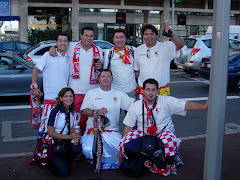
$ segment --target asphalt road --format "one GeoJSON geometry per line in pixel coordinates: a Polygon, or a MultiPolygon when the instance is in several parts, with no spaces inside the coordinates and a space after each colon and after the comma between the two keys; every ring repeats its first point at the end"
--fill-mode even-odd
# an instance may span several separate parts
{"type": "MultiPolygon", "coordinates": [[[[30,108],[27,96],[24,97],[16,97],[0,98],[0,129],[1,133],[0,142],[0,156],[9,156],[19,154],[31,154],[36,144],[36,140],[37,130],[30,129],[30,108]]],[[[181,71],[171,71],[171,81],[170,85],[171,91],[171,96],[201,103],[204,103],[208,96],[209,82],[198,77],[198,74],[189,75],[181,71]]],[[[177,136],[183,139],[193,139],[197,137],[204,137],[206,133],[207,116],[207,112],[188,112],[185,117],[179,116],[173,116],[173,120],[175,127],[177,136]]],[[[240,101],[240,92],[236,92],[232,90],[228,90],[227,97],[225,124],[226,133],[240,132],[240,113],[239,109],[240,101]]]]}

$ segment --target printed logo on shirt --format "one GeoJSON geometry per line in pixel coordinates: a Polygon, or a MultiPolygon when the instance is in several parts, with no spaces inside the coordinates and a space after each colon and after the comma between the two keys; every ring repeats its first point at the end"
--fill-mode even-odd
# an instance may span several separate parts
{"type": "Polygon", "coordinates": [[[113,99],[115,103],[117,103],[117,99],[119,98],[115,97],[113,99]]]}
{"type": "Polygon", "coordinates": [[[95,98],[95,100],[98,100],[103,98],[95,98]]]}
{"type": "Polygon", "coordinates": [[[160,54],[160,51],[156,51],[155,54],[157,58],[160,54]]]}
{"type": "Polygon", "coordinates": [[[161,108],[156,108],[156,112],[159,116],[161,108]]]}

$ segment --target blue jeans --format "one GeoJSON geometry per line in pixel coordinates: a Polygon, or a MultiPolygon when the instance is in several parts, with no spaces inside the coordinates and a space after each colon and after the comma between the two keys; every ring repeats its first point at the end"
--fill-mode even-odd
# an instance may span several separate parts
{"type": "Polygon", "coordinates": [[[52,163],[51,170],[55,175],[63,177],[68,176],[70,173],[69,163],[79,154],[81,153],[81,146],[80,142],[78,145],[73,145],[71,142],[71,152],[70,154],[59,152],[58,153],[56,152],[53,153],[52,163]]]}

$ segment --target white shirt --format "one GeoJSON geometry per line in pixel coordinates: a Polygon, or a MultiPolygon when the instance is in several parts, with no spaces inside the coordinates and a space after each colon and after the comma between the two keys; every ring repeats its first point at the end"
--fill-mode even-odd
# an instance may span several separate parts
{"type": "MultiPolygon", "coordinates": [[[[153,109],[153,117],[154,117],[157,128],[157,134],[159,134],[164,128],[166,126],[165,130],[168,129],[172,130],[173,126],[172,122],[172,118],[171,116],[175,114],[185,116],[186,114],[185,107],[186,101],[182,100],[169,96],[158,96],[157,106],[153,109]]],[[[136,122],[137,122],[137,129],[143,131],[143,122],[142,113],[143,115],[142,108],[142,100],[140,100],[136,102],[130,107],[128,112],[124,119],[123,123],[128,126],[130,127],[134,127],[136,122]]],[[[144,105],[144,133],[147,133],[147,109],[144,105]]]]}
{"type": "MultiPolygon", "coordinates": [[[[113,52],[113,55],[111,60],[110,61],[110,70],[112,71],[113,77],[113,82],[111,87],[114,89],[120,90],[126,93],[132,92],[136,87],[135,75],[134,68],[134,59],[130,54],[130,56],[129,60],[131,64],[126,64],[124,63],[122,58],[118,58],[121,56],[113,52]]],[[[104,64],[103,68],[106,69],[107,69],[109,62],[108,56],[109,52],[109,50],[108,49],[105,53],[104,58],[104,64]]],[[[124,54],[124,51],[118,51],[122,54],[124,54]]]]}
{"type": "Polygon", "coordinates": [[[43,83],[44,99],[56,99],[58,96],[59,91],[63,88],[68,86],[68,82],[70,71],[70,65],[69,58],[66,53],[64,57],[58,52],[57,51],[58,56],[53,57],[49,55],[49,52],[46,52],[41,58],[38,62],[35,67],[39,69],[39,70],[43,72],[43,83]]]}
{"type": "MultiPolygon", "coordinates": [[[[94,109],[98,109],[105,108],[109,111],[108,112],[107,116],[110,122],[108,126],[106,126],[105,130],[114,130],[118,131],[119,129],[119,123],[120,109],[128,110],[128,109],[134,101],[134,98],[129,97],[127,94],[121,91],[116,90],[112,89],[109,91],[102,91],[100,87],[88,91],[84,98],[82,106],[81,105],[81,110],[88,108],[93,110],[94,109]]],[[[93,117],[88,117],[87,125],[86,129],[94,128],[93,127],[93,117]]]]}
{"type": "MultiPolygon", "coordinates": [[[[69,84],[72,89],[74,90],[75,94],[86,94],[88,90],[98,87],[99,87],[99,84],[90,84],[90,76],[92,64],[93,54],[93,48],[90,48],[88,51],[84,50],[85,49],[81,47],[80,49],[79,68],[79,72],[80,78],[78,79],[73,79],[71,76],[73,72],[73,58],[75,47],[78,42],[70,42],[67,51],[68,56],[69,54],[71,67],[70,72],[70,80],[69,84]]],[[[99,51],[100,51],[101,61],[103,63],[102,49],[98,47],[99,51]]]]}
{"type": "Polygon", "coordinates": [[[170,64],[173,59],[179,56],[180,52],[181,51],[176,51],[176,46],[173,42],[167,41],[165,42],[157,42],[157,44],[153,47],[149,48],[144,44],[136,48],[134,55],[135,57],[134,70],[139,71],[140,69],[140,73],[138,78],[138,82],[139,86],[143,87],[143,82],[147,79],[152,78],[158,81],[160,87],[164,86],[170,82],[170,64]],[[150,53],[149,51],[150,58],[147,57],[147,50],[149,49],[150,53]]]}

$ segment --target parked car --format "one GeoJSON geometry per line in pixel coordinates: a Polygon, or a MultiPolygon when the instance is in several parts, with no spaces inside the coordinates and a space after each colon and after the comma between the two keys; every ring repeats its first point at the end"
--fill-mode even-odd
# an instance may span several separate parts
{"type": "Polygon", "coordinates": [[[15,53],[21,55],[19,56],[23,56],[25,52],[29,49],[33,47],[33,46],[25,42],[15,41],[8,41],[4,42],[0,42],[0,49],[3,50],[7,51],[11,51],[15,53]]]}
{"type": "MultiPolygon", "coordinates": [[[[30,87],[32,80],[32,71],[35,65],[27,60],[12,52],[0,51],[0,96],[12,96],[29,95],[30,93],[30,87]]],[[[42,74],[43,73],[39,72],[38,84],[40,89],[42,88],[42,74]]]]}
{"type": "MultiPolygon", "coordinates": [[[[188,49],[189,50],[185,51],[185,57],[186,59],[184,61],[180,62],[180,65],[182,65],[184,71],[188,73],[192,73],[199,70],[202,58],[207,58],[211,56],[211,50],[212,40],[212,36],[206,35],[208,36],[200,35],[196,35],[194,36],[189,36],[189,37],[184,39],[184,42],[188,49]]],[[[240,50],[240,41],[236,39],[229,39],[229,48],[239,48],[240,50]]]]}
{"type": "MultiPolygon", "coordinates": [[[[228,85],[230,88],[234,88],[239,91],[240,91],[240,53],[239,49],[237,52],[236,50],[232,51],[230,49],[229,53],[228,62],[228,85]]],[[[203,58],[200,66],[199,75],[201,77],[208,80],[210,77],[211,59],[212,58],[203,58]]]]}
{"type": "MultiPolygon", "coordinates": [[[[49,51],[50,47],[55,46],[56,46],[56,41],[48,40],[50,41],[43,41],[37,44],[37,45],[30,49],[25,53],[23,57],[29,61],[34,63],[35,64],[37,63],[45,52],[49,51]]],[[[114,46],[114,45],[106,41],[102,40],[95,40],[92,42],[104,50],[103,51],[104,53],[105,49],[109,49],[114,46]]]]}

